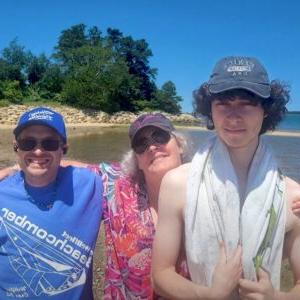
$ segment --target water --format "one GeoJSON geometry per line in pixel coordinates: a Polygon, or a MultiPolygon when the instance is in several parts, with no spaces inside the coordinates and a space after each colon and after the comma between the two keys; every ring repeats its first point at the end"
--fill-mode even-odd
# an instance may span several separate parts
{"type": "MultiPolygon", "coordinates": [[[[262,137],[271,144],[280,167],[284,174],[300,182],[300,137],[279,136],[271,135],[265,135],[262,137]]],[[[192,140],[194,141],[196,145],[200,145],[208,136],[212,134],[211,132],[195,130],[187,130],[186,133],[190,135],[192,140]]]]}
{"type": "Polygon", "coordinates": [[[294,114],[290,114],[288,113],[279,125],[278,128],[280,130],[281,130],[300,131],[300,113],[294,114]]]}
{"type": "MultiPolygon", "coordinates": [[[[101,161],[119,161],[124,153],[129,150],[129,142],[127,134],[128,128],[126,127],[122,127],[118,128],[97,128],[95,133],[86,133],[79,136],[74,136],[69,138],[70,150],[67,155],[67,158],[80,160],[81,161],[92,163],[98,163],[101,161]]],[[[275,154],[284,173],[300,182],[300,137],[296,137],[274,136],[268,135],[264,137],[273,147],[275,154]]],[[[13,164],[15,161],[15,155],[12,149],[12,140],[11,131],[7,130],[2,130],[0,144],[1,152],[0,167],[13,164]]],[[[190,137],[196,147],[202,143],[212,132],[202,131],[195,129],[186,129],[182,131],[190,137]]]]}

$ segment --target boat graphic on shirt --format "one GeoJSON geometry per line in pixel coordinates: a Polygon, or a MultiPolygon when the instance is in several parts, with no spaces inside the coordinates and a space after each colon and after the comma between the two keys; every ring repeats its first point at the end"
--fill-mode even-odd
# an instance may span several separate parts
{"type": "Polygon", "coordinates": [[[6,231],[6,242],[0,243],[0,247],[3,254],[6,254],[10,265],[20,279],[27,288],[29,292],[36,296],[44,295],[51,296],[63,293],[85,283],[86,279],[86,272],[85,268],[73,259],[70,258],[65,254],[58,250],[52,245],[25,232],[16,226],[6,221],[4,218],[0,217],[0,229],[6,231]]]}

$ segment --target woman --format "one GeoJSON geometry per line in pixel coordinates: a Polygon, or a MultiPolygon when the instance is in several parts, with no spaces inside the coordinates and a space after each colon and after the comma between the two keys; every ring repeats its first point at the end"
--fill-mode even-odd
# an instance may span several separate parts
{"type": "MultiPolygon", "coordinates": [[[[157,207],[159,190],[161,181],[166,172],[189,160],[189,153],[185,138],[175,130],[171,122],[163,114],[157,113],[153,114],[145,114],[138,117],[130,127],[129,134],[132,149],[125,155],[121,165],[100,163],[98,170],[102,175],[104,187],[105,206],[103,216],[105,231],[105,237],[107,262],[105,276],[104,299],[155,299],[156,297],[153,293],[150,276],[151,268],[152,244],[157,220],[157,207]]],[[[186,270],[183,263],[180,269],[182,274],[187,275],[186,270]]]]}

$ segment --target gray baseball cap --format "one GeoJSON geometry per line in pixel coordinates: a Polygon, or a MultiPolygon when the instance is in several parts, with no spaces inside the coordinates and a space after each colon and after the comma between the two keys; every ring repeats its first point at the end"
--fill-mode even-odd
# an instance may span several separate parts
{"type": "Polygon", "coordinates": [[[159,128],[169,133],[175,130],[171,122],[167,117],[160,113],[147,113],[140,115],[131,125],[129,129],[129,137],[131,141],[131,145],[132,143],[133,145],[134,139],[139,131],[144,128],[148,126],[151,126],[159,128]]]}
{"type": "Polygon", "coordinates": [[[270,83],[268,75],[266,70],[262,64],[255,58],[251,57],[235,56],[231,56],[220,59],[215,66],[208,82],[208,88],[211,93],[215,94],[235,89],[242,89],[247,90],[263,98],[270,98],[270,83]]]}

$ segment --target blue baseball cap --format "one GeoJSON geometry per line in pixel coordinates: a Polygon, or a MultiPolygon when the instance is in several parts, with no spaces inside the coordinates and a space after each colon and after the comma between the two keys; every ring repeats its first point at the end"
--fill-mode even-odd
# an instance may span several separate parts
{"type": "Polygon", "coordinates": [[[254,57],[236,56],[230,56],[224,58],[217,62],[215,66],[208,82],[208,87],[209,91],[213,94],[220,93],[230,90],[237,89],[242,89],[247,90],[263,98],[269,98],[271,89],[269,80],[267,72],[263,65],[254,57]]]}
{"type": "Polygon", "coordinates": [[[51,128],[57,132],[61,137],[65,144],[67,140],[66,131],[64,120],[63,116],[59,113],[55,111],[48,108],[42,107],[38,107],[31,110],[27,111],[21,116],[17,125],[13,132],[16,138],[20,134],[23,129],[29,126],[34,125],[43,125],[51,128]]]}

